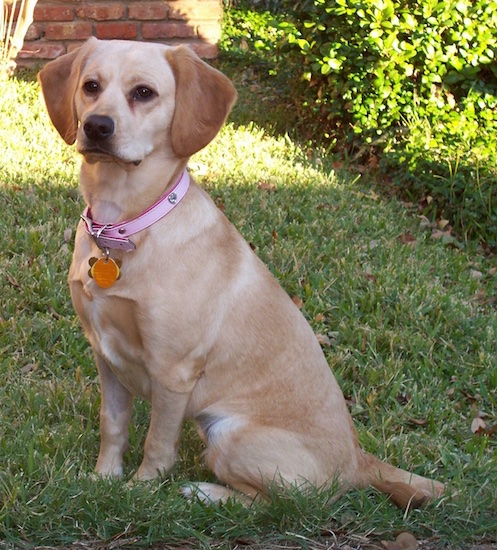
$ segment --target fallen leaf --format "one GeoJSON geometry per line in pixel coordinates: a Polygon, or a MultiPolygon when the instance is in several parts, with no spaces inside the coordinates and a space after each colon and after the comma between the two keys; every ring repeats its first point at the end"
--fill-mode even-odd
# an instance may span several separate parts
{"type": "Polygon", "coordinates": [[[38,365],[37,363],[29,363],[20,369],[20,371],[22,374],[26,374],[37,369],[38,365]]]}
{"type": "Polygon", "coordinates": [[[65,242],[68,243],[71,241],[72,233],[72,229],[70,228],[68,228],[64,230],[64,232],[63,237],[65,242]]]}
{"type": "Polygon", "coordinates": [[[325,347],[329,347],[331,346],[331,342],[328,336],[327,336],[323,334],[317,334],[316,337],[320,345],[321,345],[325,347]]]}
{"type": "Polygon", "coordinates": [[[483,434],[486,428],[486,424],[483,419],[479,417],[475,417],[472,422],[471,425],[471,429],[472,433],[477,434],[483,434]]]}
{"type": "Polygon", "coordinates": [[[272,230],[272,235],[274,242],[278,242],[278,236],[276,230],[272,230]]]}
{"type": "Polygon", "coordinates": [[[497,423],[492,426],[484,430],[484,435],[490,436],[496,434],[497,432],[497,423]]]}
{"type": "Polygon", "coordinates": [[[403,234],[402,234],[397,237],[397,240],[402,244],[408,245],[412,245],[417,242],[417,240],[413,235],[408,232],[407,232],[403,234]]]}
{"type": "Polygon", "coordinates": [[[480,279],[483,277],[483,273],[482,272],[475,269],[471,269],[470,272],[470,276],[475,279],[480,279]]]}
{"type": "Polygon", "coordinates": [[[314,319],[317,322],[322,322],[326,321],[326,317],[321,313],[320,313],[316,315],[314,319]]]}
{"type": "Polygon", "coordinates": [[[403,532],[398,535],[396,541],[401,547],[404,550],[417,550],[418,546],[418,543],[415,537],[411,533],[407,532],[403,532]]]}
{"type": "Polygon", "coordinates": [[[440,229],[445,229],[445,227],[449,224],[449,220],[448,220],[441,218],[438,222],[437,224],[440,229]]]}
{"type": "Polygon", "coordinates": [[[426,216],[422,215],[420,217],[419,215],[420,223],[420,228],[422,229],[427,228],[431,228],[435,227],[435,223],[434,225],[426,216]]]}
{"type": "Polygon", "coordinates": [[[440,239],[446,234],[444,231],[440,230],[436,230],[432,232],[431,238],[435,240],[440,239]]]}
{"type": "Polygon", "coordinates": [[[53,307],[50,307],[49,310],[52,316],[58,320],[62,319],[64,317],[56,311],[53,307]]]}
{"type": "Polygon", "coordinates": [[[381,541],[387,550],[417,550],[419,546],[417,541],[415,537],[410,533],[406,532],[401,532],[397,537],[395,541],[381,541]]]}
{"type": "Polygon", "coordinates": [[[418,426],[424,426],[428,424],[429,422],[428,420],[413,418],[409,418],[408,421],[411,424],[418,426]]]}
{"type": "Polygon", "coordinates": [[[300,297],[296,295],[292,297],[292,299],[293,303],[300,309],[304,306],[303,302],[300,298],[300,297]]]}

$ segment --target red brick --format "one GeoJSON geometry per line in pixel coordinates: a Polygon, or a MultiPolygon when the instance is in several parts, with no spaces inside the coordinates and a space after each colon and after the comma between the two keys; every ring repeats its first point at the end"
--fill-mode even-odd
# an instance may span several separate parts
{"type": "Polygon", "coordinates": [[[171,7],[168,18],[183,21],[191,21],[212,20],[216,21],[222,19],[222,9],[221,2],[217,0],[184,0],[180,2],[176,1],[171,7]]]}
{"type": "Polygon", "coordinates": [[[144,39],[159,39],[182,38],[195,37],[195,31],[193,27],[185,23],[168,23],[143,23],[142,28],[142,35],[144,39]]]}
{"type": "Polygon", "coordinates": [[[34,14],[34,21],[72,21],[74,18],[74,10],[72,6],[46,5],[40,4],[35,7],[34,14]]]}
{"type": "Polygon", "coordinates": [[[165,2],[155,3],[142,2],[140,3],[128,5],[128,17],[129,19],[145,21],[146,20],[162,20],[167,19],[169,11],[169,6],[165,2]]]}
{"type": "Polygon", "coordinates": [[[95,30],[95,37],[102,39],[132,39],[137,38],[138,34],[137,24],[129,22],[115,22],[111,23],[97,23],[95,30]]]}
{"type": "Polygon", "coordinates": [[[125,6],[120,3],[105,3],[101,4],[84,4],[80,7],[76,7],[76,15],[82,19],[91,19],[96,21],[119,20],[125,15],[125,6]]]}
{"type": "Polygon", "coordinates": [[[36,40],[37,40],[43,37],[44,28],[43,24],[36,23],[32,23],[28,29],[24,39],[27,41],[36,40]]]}
{"type": "Polygon", "coordinates": [[[62,54],[66,53],[66,48],[61,44],[54,44],[37,42],[33,43],[26,42],[18,55],[18,58],[23,59],[54,59],[62,54]]]}
{"type": "Polygon", "coordinates": [[[84,22],[74,22],[72,23],[47,23],[45,30],[45,39],[50,40],[82,40],[90,37],[92,33],[92,27],[90,23],[84,22]]]}

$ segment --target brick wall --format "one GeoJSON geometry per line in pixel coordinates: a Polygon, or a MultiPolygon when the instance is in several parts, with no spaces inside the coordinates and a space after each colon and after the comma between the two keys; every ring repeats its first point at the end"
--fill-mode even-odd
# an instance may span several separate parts
{"type": "Polygon", "coordinates": [[[38,0],[35,10],[34,21],[27,33],[23,48],[17,58],[17,65],[30,67],[37,66],[75,48],[92,35],[102,39],[125,39],[158,42],[171,44],[188,43],[204,58],[215,58],[218,52],[217,43],[220,37],[222,12],[221,0],[146,0],[138,1],[88,0],[38,0]]]}

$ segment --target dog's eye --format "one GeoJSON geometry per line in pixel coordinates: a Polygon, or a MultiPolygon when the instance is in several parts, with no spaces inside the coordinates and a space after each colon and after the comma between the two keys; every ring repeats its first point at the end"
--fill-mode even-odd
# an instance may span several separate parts
{"type": "Polygon", "coordinates": [[[142,101],[150,99],[155,95],[155,92],[151,89],[145,86],[140,86],[135,89],[135,90],[133,94],[133,99],[138,101],[142,101]]]}
{"type": "Polygon", "coordinates": [[[98,92],[100,88],[98,83],[94,81],[88,81],[83,84],[83,88],[86,93],[90,94],[94,94],[98,92]]]}

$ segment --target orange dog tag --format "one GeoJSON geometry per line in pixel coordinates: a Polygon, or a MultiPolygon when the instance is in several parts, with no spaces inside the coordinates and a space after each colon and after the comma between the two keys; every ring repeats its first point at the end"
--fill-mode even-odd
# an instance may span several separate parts
{"type": "Polygon", "coordinates": [[[111,258],[107,257],[103,257],[99,259],[92,257],[89,261],[90,269],[88,273],[89,276],[94,279],[97,285],[102,288],[110,288],[120,277],[120,268],[121,262],[118,260],[115,261],[111,258]]]}

